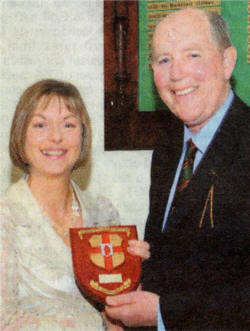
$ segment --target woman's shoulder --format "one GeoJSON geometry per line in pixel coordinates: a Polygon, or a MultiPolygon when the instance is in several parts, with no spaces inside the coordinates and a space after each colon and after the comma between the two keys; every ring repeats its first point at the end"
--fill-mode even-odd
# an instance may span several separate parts
{"type": "Polygon", "coordinates": [[[15,228],[13,220],[15,219],[15,218],[12,211],[13,209],[10,202],[6,197],[4,193],[0,198],[0,224],[1,222],[0,229],[1,235],[4,233],[13,232],[11,231],[15,228]]]}
{"type": "Polygon", "coordinates": [[[1,195],[0,200],[0,212],[2,216],[4,215],[9,216],[10,214],[11,209],[11,205],[14,203],[17,198],[20,198],[20,192],[21,194],[20,186],[22,186],[22,179],[21,179],[16,182],[10,185],[5,192],[1,195]]]}
{"type": "Polygon", "coordinates": [[[17,200],[22,199],[24,195],[26,195],[28,188],[27,183],[24,177],[22,177],[16,182],[11,184],[3,194],[1,195],[1,199],[6,200],[4,201],[11,200],[17,200]]]}
{"type": "Polygon", "coordinates": [[[3,221],[6,217],[10,217],[10,210],[8,202],[3,195],[2,197],[1,195],[0,200],[0,213],[1,221],[3,221]]]}
{"type": "Polygon", "coordinates": [[[13,221],[13,223],[17,225],[24,222],[28,221],[28,212],[33,210],[34,206],[33,199],[25,179],[23,177],[16,182],[10,185],[5,192],[0,198],[0,214],[3,219],[8,219],[8,221],[13,221]]]}
{"type": "Polygon", "coordinates": [[[90,190],[81,190],[77,184],[73,183],[74,188],[83,211],[83,217],[87,224],[88,225],[99,226],[99,225],[103,226],[110,225],[116,225],[120,223],[120,218],[118,210],[114,206],[110,200],[106,197],[102,195],[97,194],[93,194],[90,190]]]}

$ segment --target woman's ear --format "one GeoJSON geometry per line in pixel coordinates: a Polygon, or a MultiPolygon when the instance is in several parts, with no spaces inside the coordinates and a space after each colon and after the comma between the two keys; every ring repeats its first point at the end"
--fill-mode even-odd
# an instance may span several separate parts
{"type": "Polygon", "coordinates": [[[237,51],[235,47],[234,46],[230,46],[224,50],[223,55],[223,59],[224,75],[226,80],[230,80],[232,74],[236,63],[237,57],[237,51]]]}

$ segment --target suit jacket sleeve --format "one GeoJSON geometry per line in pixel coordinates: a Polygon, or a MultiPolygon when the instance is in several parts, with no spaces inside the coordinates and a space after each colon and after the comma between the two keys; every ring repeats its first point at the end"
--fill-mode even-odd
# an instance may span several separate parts
{"type": "Polygon", "coordinates": [[[188,187],[176,203],[176,208],[168,219],[166,230],[163,234],[161,228],[169,190],[172,182],[180,149],[171,147],[167,144],[157,148],[153,154],[150,196],[150,211],[145,230],[145,240],[149,241],[152,249],[150,260],[145,261],[143,268],[143,289],[159,293],[161,312],[167,330],[246,330],[250,328],[249,315],[249,243],[250,187],[249,164],[250,159],[249,108],[236,97],[234,103],[222,124],[188,187]]]}

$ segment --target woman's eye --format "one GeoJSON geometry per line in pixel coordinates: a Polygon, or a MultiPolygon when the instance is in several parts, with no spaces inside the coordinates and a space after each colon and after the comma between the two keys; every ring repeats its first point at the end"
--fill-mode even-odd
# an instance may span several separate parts
{"type": "Polygon", "coordinates": [[[71,123],[65,123],[64,127],[65,126],[67,128],[74,128],[77,126],[75,124],[71,123]]]}
{"type": "Polygon", "coordinates": [[[42,123],[34,123],[33,126],[35,128],[43,128],[45,125],[42,123]]]}

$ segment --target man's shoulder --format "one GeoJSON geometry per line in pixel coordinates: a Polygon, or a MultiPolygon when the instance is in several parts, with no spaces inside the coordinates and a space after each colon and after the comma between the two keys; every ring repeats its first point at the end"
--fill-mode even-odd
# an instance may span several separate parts
{"type": "Polygon", "coordinates": [[[227,125],[232,132],[232,134],[238,134],[243,135],[250,136],[249,124],[250,116],[250,107],[241,99],[236,95],[235,96],[231,106],[230,107],[228,114],[226,118],[227,125]]]}
{"type": "Polygon", "coordinates": [[[237,112],[237,113],[241,119],[241,117],[245,117],[249,118],[250,116],[250,108],[239,96],[235,95],[235,96],[232,103],[230,107],[230,110],[233,112],[237,112]]]}
{"type": "Polygon", "coordinates": [[[159,128],[160,134],[159,133],[159,138],[154,148],[154,150],[162,149],[172,149],[172,147],[178,145],[179,141],[182,145],[183,138],[184,128],[183,122],[173,114],[168,111],[169,113],[167,117],[167,121],[164,117],[164,125],[163,125],[159,128]]]}
{"type": "Polygon", "coordinates": [[[247,105],[245,101],[238,95],[234,92],[234,97],[232,105],[235,104],[233,105],[238,105],[244,107],[246,107],[249,111],[249,105],[247,105]]]}

